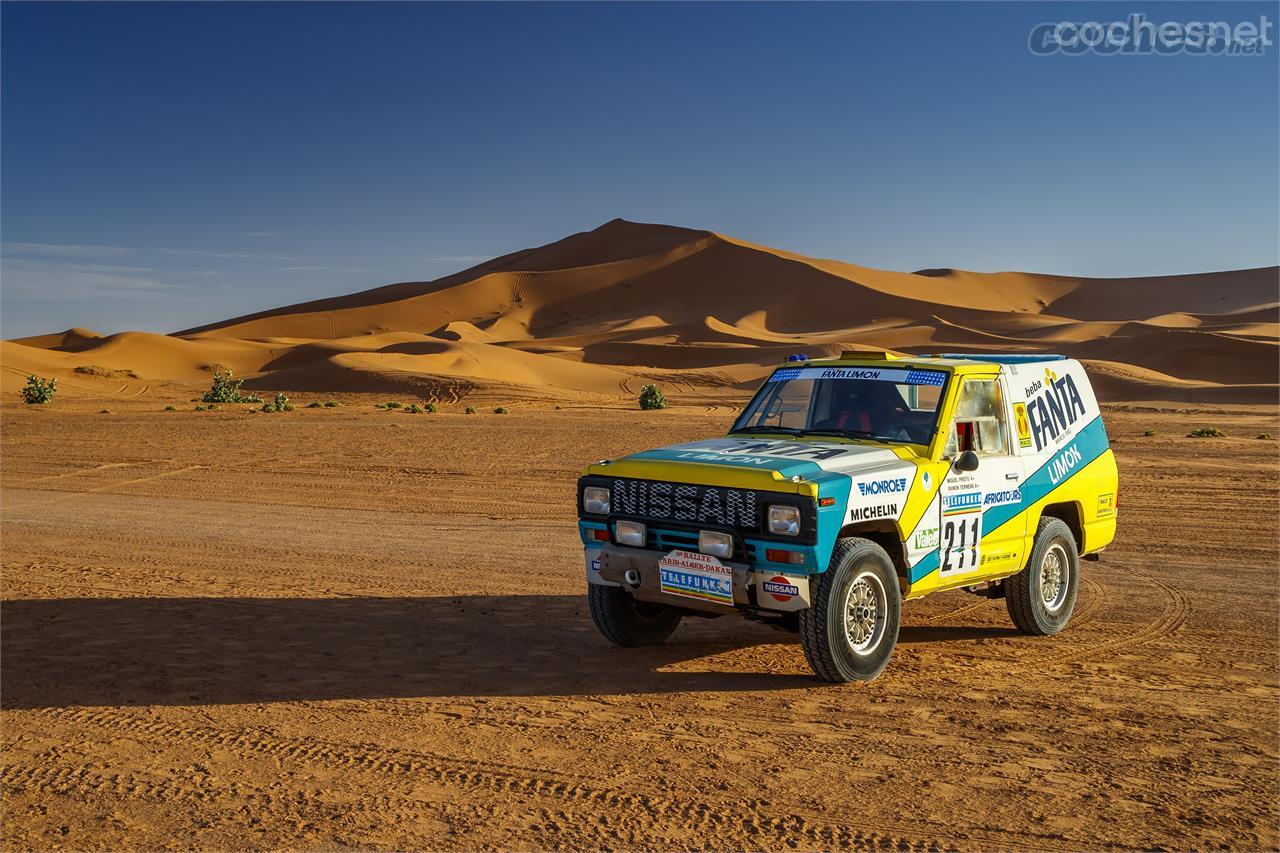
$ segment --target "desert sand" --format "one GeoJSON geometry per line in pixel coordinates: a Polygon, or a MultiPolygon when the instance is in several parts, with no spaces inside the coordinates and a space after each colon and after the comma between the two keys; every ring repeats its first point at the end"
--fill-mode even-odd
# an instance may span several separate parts
{"type": "Polygon", "coordinates": [[[433,282],[411,282],[262,312],[168,335],[128,332],[103,336],[85,328],[2,343],[3,390],[11,395],[31,372],[58,377],[66,394],[145,394],[164,382],[205,382],[214,368],[231,367],[252,389],[407,393],[451,403],[478,387],[509,386],[516,397],[585,396],[594,400],[630,398],[647,380],[676,389],[747,389],[786,354],[831,355],[846,349],[889,349],[913,353],[960,350],[1058,352],[1081,359],[1096,373],[1104,400],[1174,400],[1215,403],[1275,403],[1280,385],[1280,280],[1277,267],[1141,279],[1085,279],[1015,272],[979,273],[945,269],[887,272],[757,246],[712,232],[616,220],[545,246],[518,251],[433,282]],[[134,373],[132,382],[75,373],[77,367],[134,373]]]}
{"type": "Polygon", "coordinates": [[[596,634],[586,608],[571,489],[582,463],[642,447],[722,433],[732,410],[687,406],[654,413],[521,403],[509,415],[385,412],[350,397],[346,406],[281,414],[161,412],[148,400],[3,407],[3,767],[4,845],[9,849],[373,848],[550,849],[1276,849],[1277,833],[1277,510],[1275,443],[1252,438],[1277,426],[1274,413],[1107,408],[1121,473],[1119,538],[1100,563],[1087,563],[1073,624],[1056,639],[1017,635],[1001,603],[950,592],[909,604],[896,657],[877,682],[836,687],[815,682],[794,636],[740,620],[687,620],[662,649],[615,650],[596,634]],[[1186,439],[1192,427],[1221,426],[1232,438],[1186,439]]]}
{"type": "Polygon", "coordinates": [[[3,343],[0,423],[3,589],[0,593],[0,781],[4,849],[374,848],[379,849],[1275,849],[1280,846],[1278,483],[1277,424],[1277,285],[1275,268],[1158,279],[1086,280],[1020,273],[884,272],[792,255],[705,232],[619,222],[505,257],[433,283],[408,283],[165,335],[78,330],[3,343]],[[741,620],[687,620],[662,649],[615,650],[596,633],[587,612],[572,488],[584,463],[658,445],[723,433],[766,367],[789,352],[828,353],[859,347],[902,350],[1055,350],[1084,358],[1098,386],[1120,469],[1119,536],[1100,563],[1086,562],[1072,625],[1054,639],[1017,635],[1001,603],[951,591],[908,604],[895,658],[877,682],[831,687],[813,679],[795,636],[741,620]],[[217,366],[231,367],[255,389],[287,391],[299,408],[284,414],[191,410],[217,366]],[[60,379],[52,405],[22,406],[15,393],[28,371],[60,379]],[[635,392],[655,380],[675,405],[661,412],[635,411],[635,392]],[[373,408],[389,400],[440,403],[435,415],[373,408]],[[1186,438],[1200,426],[1221,427],[1228,438],[1186,438]]]}

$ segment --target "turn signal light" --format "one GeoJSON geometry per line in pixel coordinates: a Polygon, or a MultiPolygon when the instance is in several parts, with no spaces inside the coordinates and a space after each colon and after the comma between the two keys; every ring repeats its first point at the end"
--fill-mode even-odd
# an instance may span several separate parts
{"type": "Polygon", "coordinates": [[[589,538],[598,541],[609,541],[609,532],[605,529],[592,529],[588,531],[589,538]]]}
{"type": "Polygon", "coordinates": [[[802,564],[804,561],[804,556],[802,552],[780,549],[766,549],[765,556],[769,562],[789,564],[802,564]]]}

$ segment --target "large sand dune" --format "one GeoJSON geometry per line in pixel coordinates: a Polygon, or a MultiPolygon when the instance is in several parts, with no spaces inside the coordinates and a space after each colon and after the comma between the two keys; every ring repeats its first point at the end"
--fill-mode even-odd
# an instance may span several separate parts
{"type": "MultiPolygon", "coordinates": [[[[829,355],[847,348],[885,348],[909,352],[948,350],[1059,352],[1086,360],[1107,378],[1102,393],[1117,398],[1271,403],[1280,389],[1280,298],[1276,268],[1132,279],[1086,279],[1016,272],[981,273],[947,269],[889,272],[758,246],[711,232],[616,220],[545,246],[515,252],[436,281],[399,283],[363,292],[274,309],[167,335],[130,332],[105,336],[81,328],[3,343],[4,389],[14,391],[29,371],[66,378],[72,391],[90,384],[99,392],[120,377],[88,376],[74,368],[92,366],[149,380],[206,381],[211,370],[228,366],[260,389],[372,391],[404,390],[455,399],[477,386],[506,385],[559,394],[632,394],[636,380],[664,382],[673,387],[750,384],[789,352],[829,355]]],[[[137,393],[127,382],[120,392],[137,393]]]]}

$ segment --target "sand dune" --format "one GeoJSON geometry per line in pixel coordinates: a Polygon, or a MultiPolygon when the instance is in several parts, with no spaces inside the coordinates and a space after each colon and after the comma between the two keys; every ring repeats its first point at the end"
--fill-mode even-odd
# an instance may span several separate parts
{"type": "Polygon", "coordinates": [[[232,368],[254,387],[305,390],[408,390],[454,397],[478,386],[507,385],[545,393],[632,394],[635,379],[692,387],[748,385],[786,354],[830,355],[847,348],[886,348],[909,352],[948,350],[1058,352],[1088,360],[1106,375],[1102,393],[1109,398],[1273,401],[1280,386],[1280,303],[1276,268],[1132,279],[1087,279],[1019,272],[983,273],[949,269],[894,272],[811,258],[705,231],[614,220],[594,230],[506,255],[436,281],[402,283],[238,317],[166,336],[132,332],[103,336],[82,328],[5,343],[5,390],[30,371],[67,377],[80,364],[133,372],[145,379],[203,382],[215,365],[232,368]]]}

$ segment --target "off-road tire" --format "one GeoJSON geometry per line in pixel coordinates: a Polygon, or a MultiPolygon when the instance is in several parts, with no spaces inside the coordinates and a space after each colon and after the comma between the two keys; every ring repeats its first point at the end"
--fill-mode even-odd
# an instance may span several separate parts
{"type": "Polygon", "coordinates": [[[1071,616],[1077,597],[1080,565],[1075,537],[1069,527],[1058,518],[1045,516],[1040,519],[1033,548],[1027,564],[1019,573],[1004,579],[1006,607],[1014,624],[1023,634],[1044,636],[1056,634],[1065,628],[1071,616]],[[1067,576],[1059,580],[1063,587],[1051,602],[1046,600],[1045,574],[1053,563],[1067,576]]]}
{"type": "Polygon", "coordinates": [[[868,681],[878,676],[888,664],[898,638],[902,605],[900,587],[892,561],[881,546],[867,539],[851,537],[837,540],[828,569],[811,580],[812,606],[799,614],[799,631],[803,649],[811,667],[818,677],[828,682],[841,683],[857,680],[868,681]],[[850,635],[850,593],[857,582],[859,591],[865,589],[884,594],[878,601],[875,620],[880,633],[872,645],[856,651],[850,635]]]}
{"type": "Polygon", "coordinates": [[[624,647],[633,647],[661,645],[676,629],[683,617],[680,611],[667,605],[637,601],[621,587],[588,584],[588,596],[591,616],[599,632],[613,644],[624,647]]]}

